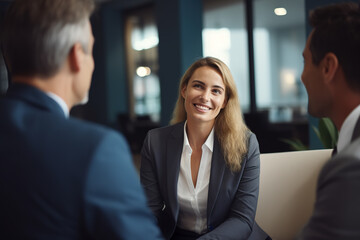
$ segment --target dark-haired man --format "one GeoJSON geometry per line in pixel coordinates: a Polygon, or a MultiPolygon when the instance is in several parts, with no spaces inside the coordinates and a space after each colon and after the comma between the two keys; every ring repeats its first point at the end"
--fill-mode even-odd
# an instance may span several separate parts
{"type": "Polygon", "coordinates": [[[160,233],[149,210],[136,173],[132,164],[130,152],[124,138],[117,133],[105,128],[69,117],[69,111],[74,105],[86,100],[90,86],[94,63],[92,52],[94,41],[89,18],[94,8],[93,0],[15,0],[9,8],[5,19],[2,43],[5,58],[11,73],[13,82],[6,96],[0,103],[0,239],[158,239],[160,233]]]}
{"type": "Polygon", "coordinates": [[[360,131],[360,9],[357,3],[343,3],[331,5],[316,9],[310,14],[310,23],[314,27],[308,38],[303,54],[304,58],[304,68],[302,76],[302,80],[308,92],[308,112],[315,117],[328,117],[332,120],[339,131],[339,138],[337,146],[337,154],[324,165],[318,180],[316,201],[313,214],[307,224],[299,235],[299,239],[314,239],[318,240],[327,239],[341,240],[360,239],[360,131]]]}

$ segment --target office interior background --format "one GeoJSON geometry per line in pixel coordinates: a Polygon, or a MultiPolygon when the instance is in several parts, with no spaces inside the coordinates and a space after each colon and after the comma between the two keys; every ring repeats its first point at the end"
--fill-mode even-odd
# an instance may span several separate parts
{"type": "MultiPolygon", "coordinates": [[[[168,125],[177,96],[179,80],[187,68],[197,59],[204,56],[213,56],[222,60],[229,66],[237,85],[242,109],[246,123],[253,132],[257,135],[262,153],[288,151],[292,149],[283,139],[299,139],[311,149],[323,148],[311,126],[316,126],[318,120],[307,114],[307,93],[301,82],[301,76],[303,65],[302,53],[307,37],[311,30],[307,18],[310,10],[318,6],[345,1],[329,0],[169,0],[97,0],[97,9],[91,20],[93,31],[96,41],[94,47],[95,70],[90,91],[89,101],[86,105],[75,107],[71,112],[72,116],[99,123],[116,129],[125,135],[134,154],[139,153],[147,131],[153,128],[168,125]]],[[[0,59],[0,94],[4,95],[10,83],[10,78],[1,54],[0,59]]],[[[11,1],[1,0],[0,4],[1,24],[6,9],[11,1]]]]}

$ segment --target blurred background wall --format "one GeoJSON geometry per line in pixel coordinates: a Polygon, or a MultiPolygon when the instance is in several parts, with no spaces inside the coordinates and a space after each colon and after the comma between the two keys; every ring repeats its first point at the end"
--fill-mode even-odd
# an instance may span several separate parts
{"type": "MultiPolygon", "coordinates": [[[[192,62],[203,56],[213,56],[219,58],[229,65],[237,84],[241,105],[247,125],[257,135],[262,153],[288,151],[292,149],[283,139],[298,139],[311,149],[322,148],[312,128],[319,121],[307,115],[307,94],[301,82],[301,74],[303,66],[302,53],[308,35],[311,30],[307,22],[307,17],[310,10],[321,5],[342,1],[330,0],[185,0],[97,0],[97,10],[91,20],[96,41],[94,47],[95,68],[88,105],[75,107],[71,112],[72,116],[103,124],[121,131],[127,138],[134,153],[139,153],[145,135],[151,128],[168,125],[177,96],[178,83],[182,75],[192,62]]],[[[0,55],[0,95],[5,94],[9,84],[9,77],[2,55],[0,55]]],[[[10,1],[1,0],[0,6],[1,23],[5,11],[10,1]]]]}

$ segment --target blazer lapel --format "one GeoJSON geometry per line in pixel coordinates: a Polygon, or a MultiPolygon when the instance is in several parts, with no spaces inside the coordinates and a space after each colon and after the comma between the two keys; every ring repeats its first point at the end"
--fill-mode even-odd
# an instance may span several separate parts
{"type": "Polygon", "coordinates": [[[210,217],[217,199],[222,182],[225,170],[225,162],[221,149],[221,147],[215,134],[214,141],[214,150],[213,154],[212,159],[210,174],[209,189],[208,195],[207,216],[209,222],[209,217],[210,217]]]}
{"type": "Polygon", "coordinates": [[[179,208],[177,197],[177,186],[180,168],[180,164],[182,152],[184,137],[183,131],[184,127],[184,123],[174,125],[174,130],[170,133],[168,140],[166,144],[166,156],[167,182],[166,180],[167,186],[169,199],[168,203],[171,210],[176,220],[177,219],[179,208]]]}
{"type": "Polygon", "coordinates": [[[360,116],[359,119],[358,119],[354,129],[353,134],[351,140],[351,142],[358,138],[359,136],[360,138],[360,116]]]}

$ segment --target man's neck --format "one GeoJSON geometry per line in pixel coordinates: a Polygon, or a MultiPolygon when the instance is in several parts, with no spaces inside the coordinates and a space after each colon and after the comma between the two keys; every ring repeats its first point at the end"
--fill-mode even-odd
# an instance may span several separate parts
{"type": "Polygon", "coordinates": [[[332,116],[329,116],[330,118],[333,122],[338,130],[339,132],[345,120],[349,115],[360,103],[360,97],[359,95],[359,99],[354,99],[351,101],[347,101],[346,104],[343,100],[342,103],[343,104],[336,104],[338,105],[337,110],[333,111],[333,112],[332,116]]]}
{"type": "Polygon", "coordinates": [[[55,75],[55,76],[48,78],[35,77],[19,76],[13,76],[11,80],[15,83],[21,83],[30,85],[39,89],[44,92],[51,93],[56,95],[62,99],[66,104],[68,109],[71,109],[73,106],[71,99],[72,99],[70,95],[69,95],[71,92],[67,83],[66,79],[61,79],[63,78],[59,75],[55,75]]]}

